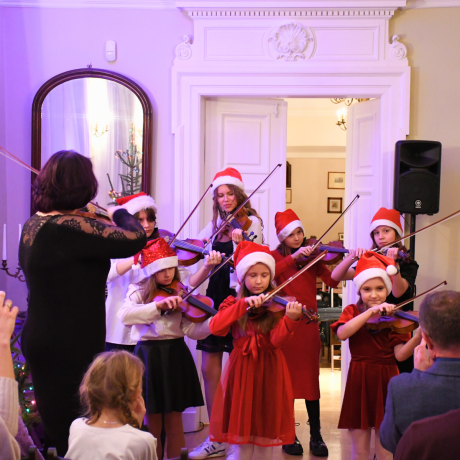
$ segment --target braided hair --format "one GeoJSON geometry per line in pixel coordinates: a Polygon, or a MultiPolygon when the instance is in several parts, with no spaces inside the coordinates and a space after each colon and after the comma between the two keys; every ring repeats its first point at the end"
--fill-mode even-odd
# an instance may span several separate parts
{"type": "Polygon", "coordinates": [[[123,423],[128,424],[136,428],[141,428],[138,421],[133,415],[131,407],[136,398],[138,390],[142,385],[142,378],[144,371],[144,366],[140,359],[125,351],[118,350],[99,354],[90,366],[85,375],[79,389],[81,403],[84,410],[83,415],[87,416],[89,425],[94,423],[100,418],[103,408],[118,409],[123,423]]]}

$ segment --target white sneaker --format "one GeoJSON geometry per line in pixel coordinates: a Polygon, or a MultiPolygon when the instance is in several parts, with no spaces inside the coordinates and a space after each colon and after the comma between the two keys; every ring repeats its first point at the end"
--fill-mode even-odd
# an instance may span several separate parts
{"type": "Polygon", "coordinates": [[[226,460],[234,460],[235,456],[234,458],[235,449],[235,445],[231,445],[231,446],[228,452],[226,460]]]}
{"type": "Polygon", "coordinates": [[[212,458],[217,457],[221,457],[225,456],[226,447],[224,443],[215,442],[211,442],[208,437],[205,441],[189,453],[189,459],[195,460],[202,459],[212,458]]]}

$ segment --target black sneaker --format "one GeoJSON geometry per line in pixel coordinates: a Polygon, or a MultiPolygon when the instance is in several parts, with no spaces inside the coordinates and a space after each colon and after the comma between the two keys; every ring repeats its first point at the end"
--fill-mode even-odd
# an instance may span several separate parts
{"type": "Polygon", "coordinates": [[[320,430],[320,423],[318,419],[313,421],[309,421],[310,427],[310,449],[313,455],[319,457],[328,457],[328,451],[327,447],[322,438],[320,430]]]}
{"type": "Polygon", "coordinates": [[[297,456],[303,455],[303,448],[296,435],[295,442],[292,444],[286,444],[282,446],[282,449],[286,454],[291,455],[299,455],[297,456]]]}

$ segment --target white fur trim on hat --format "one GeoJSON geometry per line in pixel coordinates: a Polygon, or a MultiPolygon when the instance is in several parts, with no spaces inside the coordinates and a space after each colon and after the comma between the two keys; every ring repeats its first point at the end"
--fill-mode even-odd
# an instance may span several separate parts
{"type": "Polygon", "coordinates": [[[169,268],[174,268],[178,266],[178,256],[170,256],[172,257],[167,257],[159,259],[153,262],[146,266],[142,269],[140,271],[139,279],[144,279],[151,276],[160,271],[169,268]]]}
{"type": "Polygon", "coordinates": [[[386,286],[388,296],[391,292],[392,288],[392,284],[391,279],[386,270],[382,268],[376,268],[371,268],[364,270],[353,278],[357,291],[359,291],[364,283],[369,280],[375,278],[381,278],[386,286]]]}
{"type": "Polygon", "coordinates": [[[157,213],[157,207],[152,197],[148,195],[142,195],[132,199],[121,206],[124,208],[132,215],[133,215],[143,210],[150,208],[154,210],[155,214],[157,213]]]}
{"type": "Polygon", "coordinates": [[[235,177],[231,176],[220,176],[215,179],[212,184],[215,191],[218,187],[222,185],[230,185],[228,184],[234,185],[241,189],[244,193],[244,183],[235,177]]]}
{"type": "Polygon", "coordinates": [[[371,223],[371,232],[373,232],[377,227],[381,226],[385,226],[390,227],[396,230],[397,234],[402,237],[402,228],[397,226],[395,223],[389,220],[383,219],[379,219],[381,220],[376,220],[372,222],[371,223]]]}
{"type": "Polygon", "coordinates": [[[262,263],[268,266],[271,276],[271,282],[274,278],[275,274],[275,259],[270,254],[263,252],[252,252],[246,256],[237,263],[236,270],[237,276],[240,283],[242,282],[248,270],[254,265],[258,263],[262,263]]]}
{"type": "Polygon", "coordinates": [[[295,220],[286,225],[279,234],[277,234],[278,239],[280,243],[284,241],[295,229],[300,227],[302,230],[305,235],[305,233],[304,228],[300,220],[295,220]]]}

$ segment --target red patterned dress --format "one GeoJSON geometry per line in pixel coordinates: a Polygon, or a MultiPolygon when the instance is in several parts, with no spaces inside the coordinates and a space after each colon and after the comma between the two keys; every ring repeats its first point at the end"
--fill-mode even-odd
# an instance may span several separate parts
{"type": "MultiPolygon", "coordinates": [[[[320,399],[319,376],[321,343],[318,324],[314,322],[307,324],[305,320],[301,320],[292,339],[282,347],[292,380],[294,398],[314,401],[320,399]]],[[[299,302],[315,312],[317,311],[316,294],[316,280],[319,276],[325,284],[333,288],[337,287],[338,282],[331,278],[331,273],[324,263],[320,261],[293,281],[282,290],[281,295],[292,296],[299,302]]],[[[275,273],[275,281],[279,285],[298,272],[299,269],[291,255],[284,258],[278,250],[270,251],[276,262],[275,273]]]]}
{"type": "Polygon", "coordinates": [[[230,295],[220,306],[218,314],[211,319],[210,326],[211,333],[218,336],[224,336],[232,329],[234,347],[221,379],[214,401],[210,424],[210,441],[227,442],[233,444],[252,444],[264,447],[269,447],[293,443],[295,438],[292,385],[284,356],[280,349],[293,334],[299,323],[286,317],[280,319],[269,333],[260,333],[255,330],[256,321],[248,320],[245,334],[241,329],[238,322],[247,312],[247,305],[243,299],[238,301],[230,295]]]}
{"type": "MultiPolygon", "coordinates": [[[[409,342],[411,334],[399,334],[388,329],[384,329],[378,332],[368,330],[363,326],[353,335],[349,339],[349,346],[351,354],[351,359],[338,428],[345,429],[363,429],[374,428],[379,429],[383,420],[388,384],[391,378],[399,374],[394,351],[395,346],[409,342]]],[[[349,305],[343,311],[338,321],[330,326],[333,332],[337,333],[338,328],[360,314],[357,305],[349,305]]]]}

